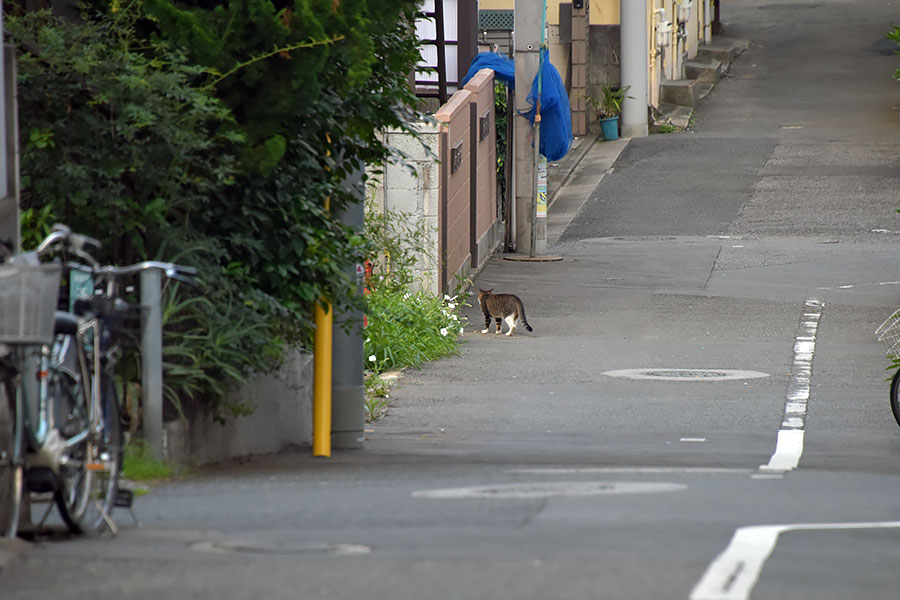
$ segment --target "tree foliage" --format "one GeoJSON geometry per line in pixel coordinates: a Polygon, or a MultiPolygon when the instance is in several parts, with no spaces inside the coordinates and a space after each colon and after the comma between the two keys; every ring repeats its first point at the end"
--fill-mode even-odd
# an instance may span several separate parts
{"type": "Polygon", "coordinates": [[[60,20],[45,12],[7,16],[8,35],[19,51],[20,130],[23,136],[23,212],[33,227],[63,221],[104,241],[107,260],[124,263],[153,257],[201,267],[203,301],[186,298],[183,290],[167,299],[170,348],[166,356],[170,399],[220,400],[228,385],[270,366],[286,346],[310,341],[312,304],[325,296],[339,307],[353,301],[353,267],[364,255],[366,243],[361,234],[341,224],[336,213],[362,196],[364,166],[381,164],[390,153],[376,132],[387,127],[406,127],[415,99],[406,79],[419,56],[411,26],[417,9],[415,0],[206,0],[183,4],[166,0],[120,1],[91,3],[78,21],[60,20]]]}

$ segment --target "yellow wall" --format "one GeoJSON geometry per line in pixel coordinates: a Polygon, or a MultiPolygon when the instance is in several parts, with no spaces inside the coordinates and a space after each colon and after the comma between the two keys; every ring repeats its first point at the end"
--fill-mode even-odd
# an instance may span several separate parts
{"type": "Polygon", "coordinates": [[[478,8],[484,10],[512,10],[514,7],[514,0],[479,0],[478,4],[478,8]]]}
{"type": "Polygon", "coordinates": [[[617,25],[620,23],[619,0],[590,0],[589,17],[589,23],[592,25],[617,25]]]}
{"type": "Polygon", "coordinates": [[[560,0],[547,0],[547,20],[548,24],[553,25],[559,25],[559,8],[560,0]]]}
{"type": "MultiPolygon", "coordinates": [[[[590,0],[590,25],[619,25],[619,0],[590,0]]],[[[486,10],[513,10],[515,4],[514,0],[479,0],[479,9],[486,10]]],[[[549,24],[558,24],[559,6],[561,0],[547,0],[547,18],[549,24]]]]}

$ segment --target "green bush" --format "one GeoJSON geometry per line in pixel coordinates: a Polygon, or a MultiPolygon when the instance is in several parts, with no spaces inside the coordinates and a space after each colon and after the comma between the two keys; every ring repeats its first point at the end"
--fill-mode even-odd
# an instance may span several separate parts
{"type": "Polygon", "coordinates": [[[388,370],[419,366],[425,362],[458,353],[464,329],[464,321],[460,314],[468,296],[460,292],[453,296],[442,296],[422,291],[423,282],[416,279],[415,267],[418,262],[429,257],[426,247],[427,229],[408,214],[393,212],[379,214],[369,211],[366,215],[366,233],[369,243],[366,263],[370,272],[367,282],[367,325],[365,329],[366,383],[366,408],[370,421],[378,418],[387,410],[390,383],[377,376],[388,370]]]}
{"type": "Polygon", "coordinates": [[[383,290],[377,288],[368,295],[368,324],[365,330],[365,352],[368,370],[377,373],[401,367],[417,367],[427,361],[458,353],[459,340],[464,326],[459,316],[460,305],[455,297],[441,297],[422,292],[411,292],[387,288],[383,290]]]}
{"type": "MultiPolygon", "coordinates": [[[[895,41],[900,47],[900,25],[895,25],[884,35],[889,39],[895,41]]],[[[900,81],[900,67],[895,72],[894,77],[900,81]]],[[[894,52],[900,55],[900,48],[894,52]]]]}
{"type": "MultiPolygon", "coordinates": [[[[412,0],[356,0],[348,2],[241,0],[225,3],[180,3],[167,0],[87,1],[79,21],[59,19],[46,12],[7,14],[8,40],[17,46],[19,62],[19,117],[23,140],[22,169],[23,237],[31,246],[58,220],[103,241],[102,261],[124,264],[146,259],[170,260],[200,268],[200,290],[170,287],[166,294],[165,365],[166,399],[180,411],[184,402],[212,410],[216,416],[246,413],[246,405],[222,406],[225,392],[254,374],[274,367],[287,346],[310,345],[312,305],[325,296],[339,311],[355,301],[351,267],[362,260],[366,244],[361,234],[341,224],[334,214],[361,195],[347,180],[368,165],[377,165],[391,153],[375,133],[385,127],[404,127],[415,99],[406,79],[418,58],[417,41],[408,29],[418,4],[412,0]]],[[[139,362],[133,356],[121,363],[127,381],[138,377],[139,362]]]]}

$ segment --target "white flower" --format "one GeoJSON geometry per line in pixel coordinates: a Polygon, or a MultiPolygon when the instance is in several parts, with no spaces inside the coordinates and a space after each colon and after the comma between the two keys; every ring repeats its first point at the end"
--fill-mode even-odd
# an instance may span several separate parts
{"type": "Polygon", "coordinates": [[[375,355],[373,354],[368,357],[368,360],[371,362],[376,362],[377,359],[375,355]]]}
{"type": "Polygon", "coordinates": [[[456,304],[451,302],[451,303],[448,304],[448,308],[451,310],[455,309],[456,308],[456,304]]]}
{"type": "Polygon", "coordinates": [[[461,327],[459,331],[460,335],[463,335],[464,333],[464,327],[461,327]]]}
{"type": "Polygon", "coordinates": [[[449,301],[453,300],[452,299],[451,297],[445,294],[444,296],[444,300],[449,301]]]}
{"type": "Polygon", "coordinates": [[[365,342],[363,343],[370,343],[371,339],[372,338],[366,338],[365,342]]]}
{"type": "Polygon", "coordinates": [[[442,328],[441,327],[440,332],[442,336],[446,336],[448,333],[448,332],[447,328],[442,328]]]}
{"type": "Polygon", "coordinates": [[[403,299],[406,300],[410,298],[412,294],[406,293],[403,295],[403,299]]]}

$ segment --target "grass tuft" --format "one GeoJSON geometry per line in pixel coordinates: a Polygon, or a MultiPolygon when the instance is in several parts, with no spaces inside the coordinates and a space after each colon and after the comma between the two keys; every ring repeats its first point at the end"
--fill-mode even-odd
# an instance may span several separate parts
{"type": "Polygon", "coordinates": [[[172,478],[172,468],[164,462],[152,457],[149,448],[144,440],[131,440],[126,445],[124,451],[122,476],[133,481],[151,481],[172,478]]]}

